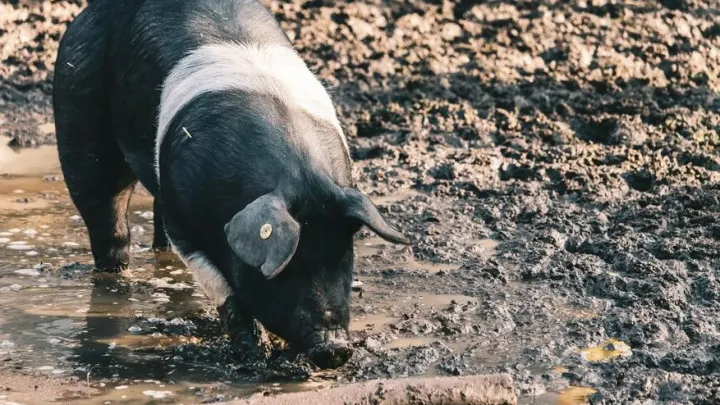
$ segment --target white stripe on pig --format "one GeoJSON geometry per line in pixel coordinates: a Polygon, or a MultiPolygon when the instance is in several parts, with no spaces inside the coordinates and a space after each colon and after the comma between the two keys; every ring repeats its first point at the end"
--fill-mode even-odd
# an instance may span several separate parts
{"type": "Polygon", "coordinates": [[[209,260],[202,252],[195,252],[186,256],[171,244],[173,250],[191,272],[205,294],[213,303],[217,307],[221,307],[232,293],[231,287],[222,274],[209,260]]]}
{"type": "Polygon", "coordinates": [[[156,138],[155,162],[156,172],[159,179],[159,150],[168,127],[174,116],[194,98],[204,93],[234,89],[277,97],[289,107],[302,109],[316,118],[330,123],[338,131],[349,157],[348,146],[328,92],[295,51],[290,47],[272,44],[265,45],[224,43],[205,45],[191,52],[176,65],[165,80],[162,91],[156,138]]]}

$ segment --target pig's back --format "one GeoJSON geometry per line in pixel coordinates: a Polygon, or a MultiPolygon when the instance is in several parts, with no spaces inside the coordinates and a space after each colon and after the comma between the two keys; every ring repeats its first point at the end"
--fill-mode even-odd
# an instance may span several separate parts
{"type": "Polygon", "coordinates": [[[185,55],[205,45],[213,44],[236,43],[275,44],[290,47],[289,41],[267,9],[255,0],[101,0],[90,5],[91,11],[106,15],[108,42],[106,61],[108,83],[106,87],[110,104],[114,135],[135,173],[149,189],[154,189],[155,177],[153,169],[157,117],[162,86],[169,73],[185,55]]]}
{"type": "Polygon", "coordinates": [[[110,35],[117,46],[115,54],[116,66],[121,66],[125,63],[154,60],[156,67],[167,73],[179,60],[190,51],[204,45],[216,43],[245,43],[290,45],[289,41],[277,24],[270,12],[256,0],[129,0],[121,1],[105,0],[105,5],[115,17],[111,20],[110,35]],[[130,59],[117,59],[129,55],[130,59]]]}

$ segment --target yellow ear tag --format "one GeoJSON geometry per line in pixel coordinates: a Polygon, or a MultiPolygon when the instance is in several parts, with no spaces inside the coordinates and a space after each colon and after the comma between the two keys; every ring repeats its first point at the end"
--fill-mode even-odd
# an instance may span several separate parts
{"type": "Polygon", "coordinates": [[[268,223],[266,223],[261,227],[260,232],[260,238],[265,239],[269,238],[272,233],[272,225],[268,223]]]}

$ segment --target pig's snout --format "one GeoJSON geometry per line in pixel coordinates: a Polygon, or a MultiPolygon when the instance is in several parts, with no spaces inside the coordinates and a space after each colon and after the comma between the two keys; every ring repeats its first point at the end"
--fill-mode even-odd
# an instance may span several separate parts
{"type": "Polygon", "coordinates": [[[333,369],[338,368],[345,364],[350,358],[354,352],[349,342],[347,331],[340,329],[336,329],[332,330],[326,329],[313,332],[305,341],[305,345],[310,360],[317,366],[323,369],[333,369]]]}

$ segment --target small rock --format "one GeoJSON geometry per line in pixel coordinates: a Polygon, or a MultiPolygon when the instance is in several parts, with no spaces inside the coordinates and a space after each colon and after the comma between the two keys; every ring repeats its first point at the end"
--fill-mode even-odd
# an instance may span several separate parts
{"type": "Polygon", "coordinates": [[[128,386],[126,385],[119,385],[121,386],[116,386],[115,389],[118,390],[123,390],[128,388],[128,386]]]}
{"type": "Polygon", "coordinates": [[[12,241],[8,238],[4,237],[1,238],[0,239],[0,244],[6,244],[12,241]]]}
{"type": "Polygon", "coordinates": [[[173,395],[172,392],[168,391],[163,391],[147,390],[142,392],[144,395],[149,396],[155,399],[161,399],[173,395]]]}
{"type": "Polygon", "coordinates": [[[371,337],[368,337],[365,341],[365,346],[370,349],[376,349],[382,346],[382,344],[377,340],[371,337]]]}
{"type": "Polygon", "coordinates": [[[27,276],[35,277],[40,275],[40,271],[39,271],[35,269],[20,269],[13,272],[16,274],[27,276]]]}
{"type": "Polygon", "coordinates": [[[365,21],[357,18],[352,17],[346,22],[350,27],[355,35],[360,39],[364,39],[365,38],[373,35],[373,26],[365,21]]]}
{"type": "Polygon", "coordinates": [[[14,250],[22,251],[23,250],[30,250],[34,248],[34,246],[28,245],[12,245],[12,244],[7,246],[7,249],[14,250]]]}
{"type": "Polygon", "coordinates": [[[154,215],[152,211],[146,211],[142,213],[141,212],[140,216],[145,219],[148,220],[152,220],[154,217],[154,215]]]}
{"type": "Polygon", "coordinates": [[[79,246],[79,244],[75,242],[63,242],[63,246],[70,247],[75,247],[79,246]]]}
{"type": "Polygon", "coordinates": [[[135,234],[141,234],[145,232],[145,230],[142,226],[138,225],[132,227],[131,232],[135,234]]]}
{"type": "Polygon", "coordinates": [[[129,332],[134,333],[141,332],[142,330],[143,329],[138,326],[134,325],[128,328],[128,330],[129,332]]]}
{"type": "Polygon", "coordinates": [[[74,222],[76,222],[81,221],[82,217],[78,215],[74,215],[69,218],[69,219],[74,222]]]}
{"type": "Polygon", "coordinates": [[[461,27],[457,24],[453,23],[446,23],[442,29],[442,36],[446,41],[450,41],[461,36],[462,36],[463,32],[461,27]]]}
{"type": "Polygon", "coordinates": [[[149,280],[148,283],[152,285],[157,288],[172,289],[191,289],[193,287],[183,282],[169,283],[174,280],[168,276],[163,278],[154,278],[149,280]]]}

